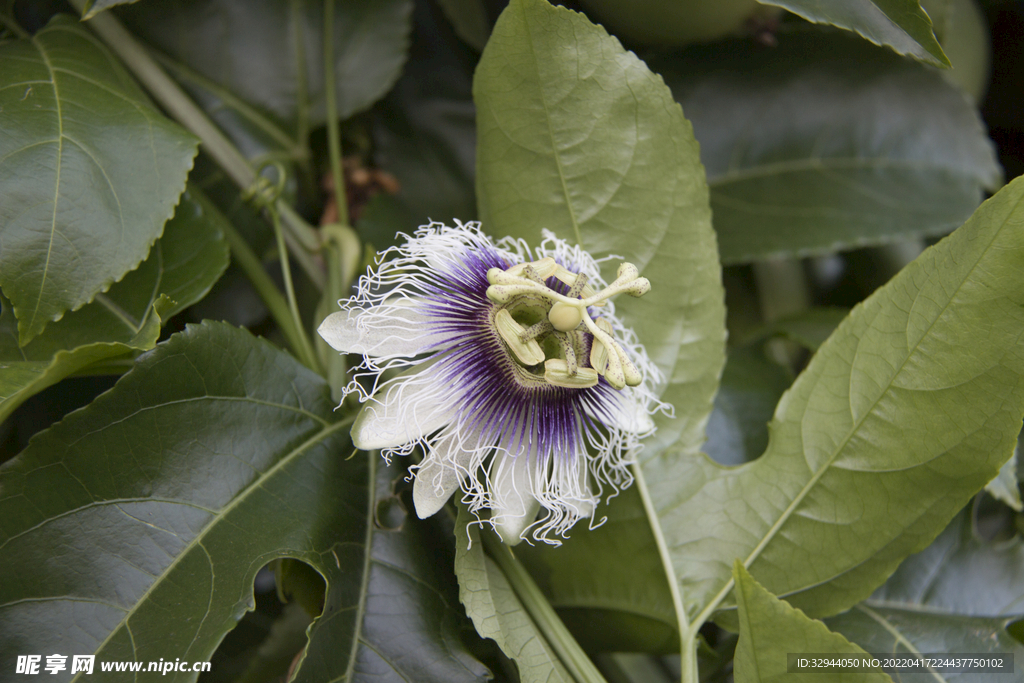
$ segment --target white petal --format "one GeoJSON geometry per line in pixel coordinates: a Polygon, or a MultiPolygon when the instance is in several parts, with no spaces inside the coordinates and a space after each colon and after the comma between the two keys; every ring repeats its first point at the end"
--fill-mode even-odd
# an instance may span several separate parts
{"type": "Polygon", "coordinates": [[[493,501],[492,510],[492,522],[496,531],[506,545],[513,546],[521,542],[523,534],[535,520],[541,504],[533,494],[531,453],[529,451],[513,455],[500,452],[496,454],[490,477],[491,492],[493,501]]]}
{"type": "Polygon", "coordinates": [[[556,479],[560,474],[567,480],[572,479],[573,483],[569,485],[555,486],[556,493],[562,493],[560,497],[567,509],[580,518],[588,518],[592,516],[598,499],[594,495],[589,482],[589,475],[586,456],[582,454],[577,456],[575,463],[565,465],[561,473],[556,461],[554,475],[556,479]]]}
{"type": "Polygon", "coordinates": [[[601,403],[606,413],[598,414],[586,405],[586,411],[590,416],[607,425],[625,432],[646,436],[655,429],[654,422],[632,389],[627,388],[618,392],[614,401],[601,403]]]}
{"type": "Polygon", "coordinates": [[[423,519],[433,515],[443,506],[474,467],[474,456],[480,455],[483,440],[479,431],[462,433],[454,427],[451,432],[432,444],[429,452],[416,473],[413,492],[414,506],[418,516],[423,519]]]}
{"type": "Polygon", "coordinates": [[[380,388],[376,394],[368,400],[358,415],[351,431],[352,442],[358,449],[369,450],[393,448],[416,441],[453,421],[458,409],[452,404],[450,393],[437,376],[437,366],[425,369],[417,369],[401,375],[380,388]]]}
{"type": "Polygon", "coordinates": [[[376,356],[413,356],[421,353],[444,339],[445,335],[431,332],[430,318],[414,310],[412,301],[395,304],[388,304],[372,310],[351,310],[335,312],[328,316],[318,328],[318,333],[335,349],[344,353],[359,353],[376,356]]]}

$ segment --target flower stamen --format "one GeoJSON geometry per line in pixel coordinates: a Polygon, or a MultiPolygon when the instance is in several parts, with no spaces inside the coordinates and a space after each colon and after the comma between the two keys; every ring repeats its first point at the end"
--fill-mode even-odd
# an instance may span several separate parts
{"type": "Polygon", "coordinates": [[[504,342],[522,364],[528,366],[532,366],[544,362],[545,355],[538,342],[531,338],[523,341],[523,336],[528,331],[515,321],[511,313],[505,308],[500,308],[494,316],[495,329],[504,342]]]}

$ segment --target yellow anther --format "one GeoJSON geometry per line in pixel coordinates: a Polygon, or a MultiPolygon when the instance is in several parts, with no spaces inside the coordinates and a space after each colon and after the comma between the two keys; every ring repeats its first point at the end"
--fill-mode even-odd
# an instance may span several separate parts
{"type": "Polygon", "coordinates": [[[490,300],[500,304],[506,303],[516,296],[538,292],[538,286],[534,283],[526,281],[529,284],[490,285],[486,291],[486,295],[490,300]]]}
{"type": "MultiPolygon", "coordinates": [[[[554,273],[554,277],[570,287],[575,285],[578,275],[559,265],[554,273]]],[[[596,291],[589,285],[584,285],[580,293],[581,298],[589,298],[596,295],[596,291]]],[[[603,305],[603,302],[594,305],[603,305]]]]}
{"type": "Polygon", "coordinates": [[[504,271],[509,275],[521,277],[523,272],[527,266],[531,266],[534,271],[540,278],[545,280],[555,274],[559,267],[553,258],[547,257],[537,261],[528,263],[518,264],[504,271]]]}
{"type": "Polygon", "coordinates": [[[628,295],[635,297],[640,297],[650,291],[651,285],[647,278],[640,277],[630,283],[628,288],[625,290],[628,295]]]}
{"type": "Polygon", "coordinates": [[[618,268],[616,281],[628,282],[636,279],[639,275],[639,270],[635,265],[624,261],[618,268]]]}
{"type": "MultiPolygon", "coordinates": [[[[590,354],[590,365],[600,374],[605,374],[606,369],[608,362],[608,348],[601,340],[595,337],[592,342],[590,354]]],[[[599,329],[605,332],[610,336],[613,331],[611,325],[604,318],[599,318],[594,321],[599,329]]]]}
{"type": "Polygon", "coordinates": [[[629,386],[638,386],[642,381],[642,376],[636,367],[626,355],[621,347],[618,349],[621,362],[625,384],[629,386]]]}
{"type": "Polygon", "coordinates": [[[532,339],[525,342],[521,341],[525,328],[515,321],[507,309],[500,309],[495,315],[495,326],[498,333],[519,361],[528,367],[544,362],[545,356],[538,342],[532,339]]]}
{"type": "Polygon", "coordinates": [[[568,365],[564,359],[547,359],[544,364],[545,368],[544,379],[550,384],[562,387],[576,389],[592,387],[598,383],[599,379],[597,372],[590,368],[577,368],[576,374],[570,375],[568,365]]]}
{"type": "Polygon", "coordinates": [[[556,302],[552,306],[548,313],[548,319],[556,330],[563,332],[567,332],[572,330],[579,326],[583,318],[583,314],[581,307],[575,306],[561,302],[556,302]]]}

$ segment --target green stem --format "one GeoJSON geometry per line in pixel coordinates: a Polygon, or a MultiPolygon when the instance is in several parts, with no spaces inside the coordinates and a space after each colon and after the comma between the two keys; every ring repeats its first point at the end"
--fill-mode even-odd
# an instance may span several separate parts
{"type": "Polygon", "coordinates": [[[335,88],[336,82],[334,55],[334,18],[335,0],[325,0],[324,5],[324,47],[323,51],[325,79],[324,83],[327,114],[327,126],[330,161],[339,223],[349,226],[349,217],[343,175],[341,145],[335,88]]]}
{"type": "MultiPolygon", "coordinates": [[[[109,11],[91,18],[88,23],[169,114],[201,140],[204,149],[242,190],[250,190],[256,183],[257,177],[253,167],[237,148],[205,114],[164,71],[143,47],[109,11]]],[[[310,252],[319,251],[320,235],[282,200],[278,200],[278,210],[289,231],[289,244],[296,244],[310,252]]],[[[317,287],[323,289],[324,274],[309,257],[297,259],[317,287]]],[[[80,13],[84,9],[84,0],[69,0],[80,13]]]]}
{"type": "Polygon", "coordinates": [[[549,602],[523,566],[514,558],[511,550],[492,533],[482,533],[481,538],[488,555],[498,564],[531,618],[555,650],[560,660],[579,683],[604,683],[605,680],[591,659],[587,656],[557,615],[549,602]]]}
{"type": "Polygon", "coordinates": [[[309,158],[308,141],[309,135],[308,80],[303,29],[304,0],[294,0],[290,3],[292,27],[292,36],[296,51],[296,79],[297,101],[296,124],[296,136],[303,148],[305,155],[305,160],[308,164],[309,158]]]}
{"type": "Polygon", "coordinates": [[[241,268],[265,303],[271,315],[280,328],[290,346],[298,356],[302,363],[317,371],[318,365],[314,358],[304,358],[303,351],[308,342],[300,326],[296,325],[288,304],[264,268],[261,262],[245,240],[228,221],[224,221],[221,226],[232,254],[233,262],[241,268]]]}
{"type": "Polygon", "coordinates": [[[268,210],[274,227],[280,261],[287,298],[293,324],[299,339],[300,347],[295,349],[304,364],[322,374],[318,358],[306,333],[299,312],[291,274],[289,254],[285,244],[284,234],[279,216],[272,206],[268,210]]]}

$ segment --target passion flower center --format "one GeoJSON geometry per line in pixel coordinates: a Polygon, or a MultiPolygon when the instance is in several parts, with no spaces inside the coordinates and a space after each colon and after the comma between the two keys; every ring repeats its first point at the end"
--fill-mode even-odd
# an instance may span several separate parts
{"type": "Polygon", "coordinates": [[[601,318],[591,319],[589,312],[590,307],[602,307],[612,297],[622,292],[638,297],[650,290],[650,281],[639,276],[638,268],[628,263],[621,264],[615,282],[597,293],[589,286],[587,275],[569,271],[549,257],[538,261],[516,265],[507,269],[491,268],[487,274],[489,284],[486,295],[498,308],[493,318],[495,329],[518,364],[549,384],[576,389],[596,386],[601,375],[616,389],[639,385],[643,378],[613,336],[611,325],[601,318]],[[566,294],[553,290],[546,282],[553,277],[569,288],[566,294]]]}

